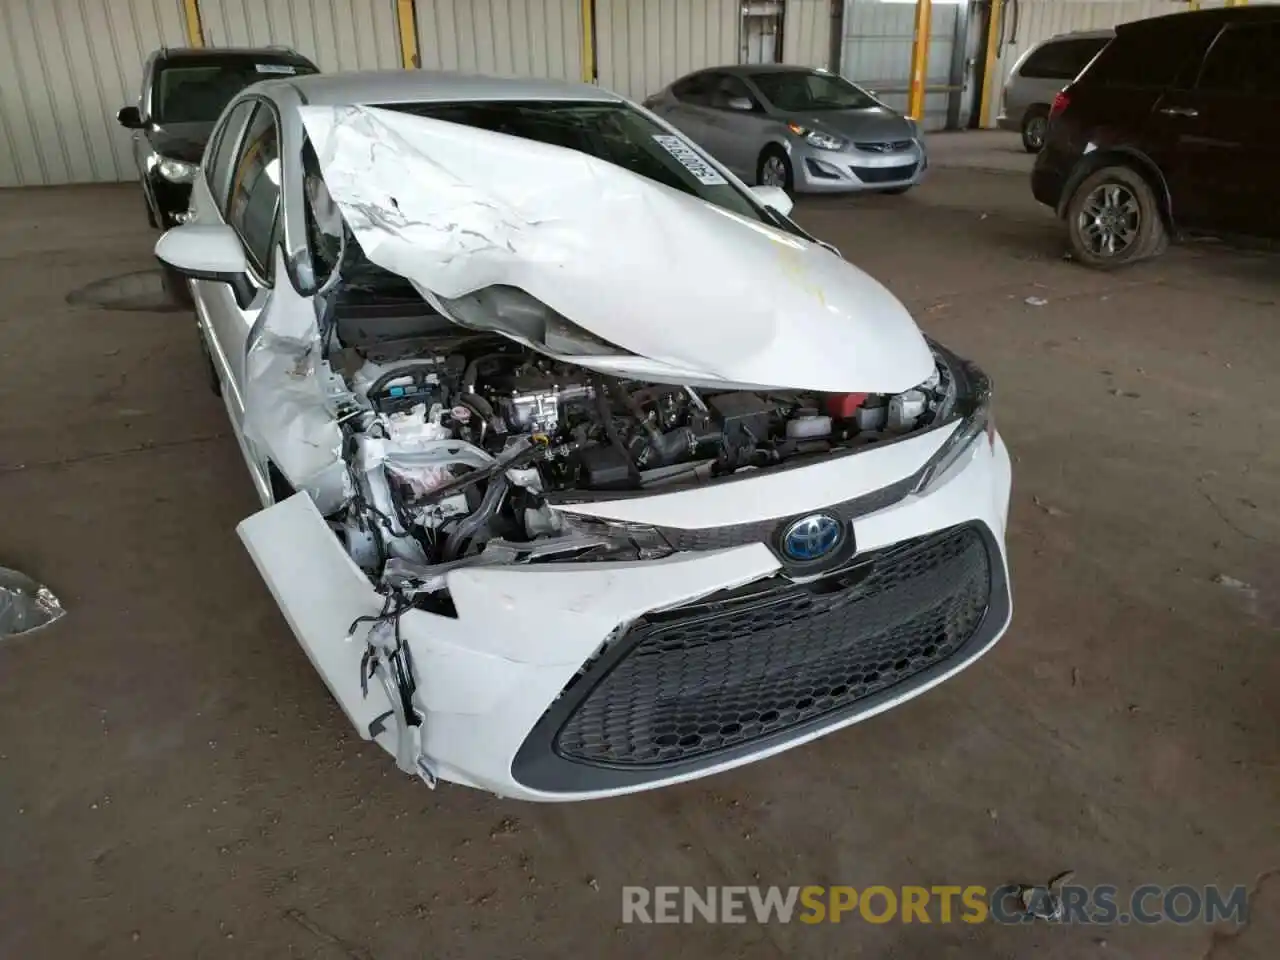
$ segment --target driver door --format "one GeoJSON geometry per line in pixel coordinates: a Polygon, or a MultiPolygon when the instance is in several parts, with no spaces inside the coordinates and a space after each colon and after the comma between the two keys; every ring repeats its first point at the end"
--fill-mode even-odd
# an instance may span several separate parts
{"type": "Polygon", "coordinates": [[[717,74],[712,90],[704,124],[705,131],[701,144],[716,158],[740,178],[749,183],[755,182],[758,158],[767,140],[766,131],[769,121],[757,99],[742,79],[728,74],[717,74]],[[745,102],[752,104],[750,109],[742,110],[729,104],[741,105],[745,102]]]}
{"type": "Polygon", "coordinates": [[[280,128],[275,112],[265,101],[247,99],[231,110],[212,154],[212,163],[206,175],[204,195],[197,201],[197,222],[225,223],[235,230],[245,250],[252,298],[242,307],[230,285],[224,282],[194,280],[198,314],[234,425],[239,432],[244,420],[245,350],[249,332],[272,291],[274,267],[271,251],[279,229],[281,193],[280,128]]]}

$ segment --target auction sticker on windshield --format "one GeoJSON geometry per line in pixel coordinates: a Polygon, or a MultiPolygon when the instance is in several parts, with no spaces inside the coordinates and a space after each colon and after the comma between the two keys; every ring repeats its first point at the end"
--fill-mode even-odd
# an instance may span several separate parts
{"type": "Polygon", "coordinates": [[[678,137],[670,135],[652,135],[654,139],[691,173],[703,185],[722,185],[727,183],[724,177],[708,164],[693,150],[678,137]]]}
{"type": "Polygon", "coordinates": [[[258,63],[255,66],[256,71],[260,73],[294,75],[297,71],[297,67],[286,64],[258,63]]]}

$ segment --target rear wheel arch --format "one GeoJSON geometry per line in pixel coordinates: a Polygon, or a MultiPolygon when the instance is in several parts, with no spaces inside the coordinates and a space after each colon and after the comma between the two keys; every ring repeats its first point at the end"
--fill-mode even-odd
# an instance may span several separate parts
{"type": "Polygon", "coordinates": [[[1139,151],[1128,149],[1107,149],[1094,151],[1086,156],[1071,173],[1059,199],[1057,210],[1058,218],[1065,218],[1073,196],[1082,183],[1095,172],[1106,167],[1119,166],[1129,167],[1143,177],[1155,195],[1158,202],[1162,221],[1170,235],[1175,235],[1172,200],[1166,179],[1156,163],[1149,157],[1139,151]]]}

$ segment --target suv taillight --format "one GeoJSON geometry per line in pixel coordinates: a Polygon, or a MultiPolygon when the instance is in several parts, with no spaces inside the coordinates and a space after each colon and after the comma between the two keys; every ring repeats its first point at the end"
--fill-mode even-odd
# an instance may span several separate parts
{"type": "Polygon", "coordinates": [[[1070,103],[1070,96],[1064,89],[1056,94],[1052,103],[1049,115],[1051,119],[1064,112],[1070,103]]]}

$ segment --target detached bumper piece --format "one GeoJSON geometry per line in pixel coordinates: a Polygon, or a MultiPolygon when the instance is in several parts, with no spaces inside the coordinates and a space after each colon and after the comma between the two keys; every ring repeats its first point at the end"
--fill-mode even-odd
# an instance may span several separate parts
{"type": "Polygon", "coordinates": [[[850,567],[802,585],[779,576],[639,619],[566,689],[527,738],[512,767],[517,780],[549,790],[601,788],[661,778],[781,745],[902,696],[981,651],[1004,623],[1008,610],[1008,595],[998,551],[985,525],[972,522],[856,558],[850,567]]]}

